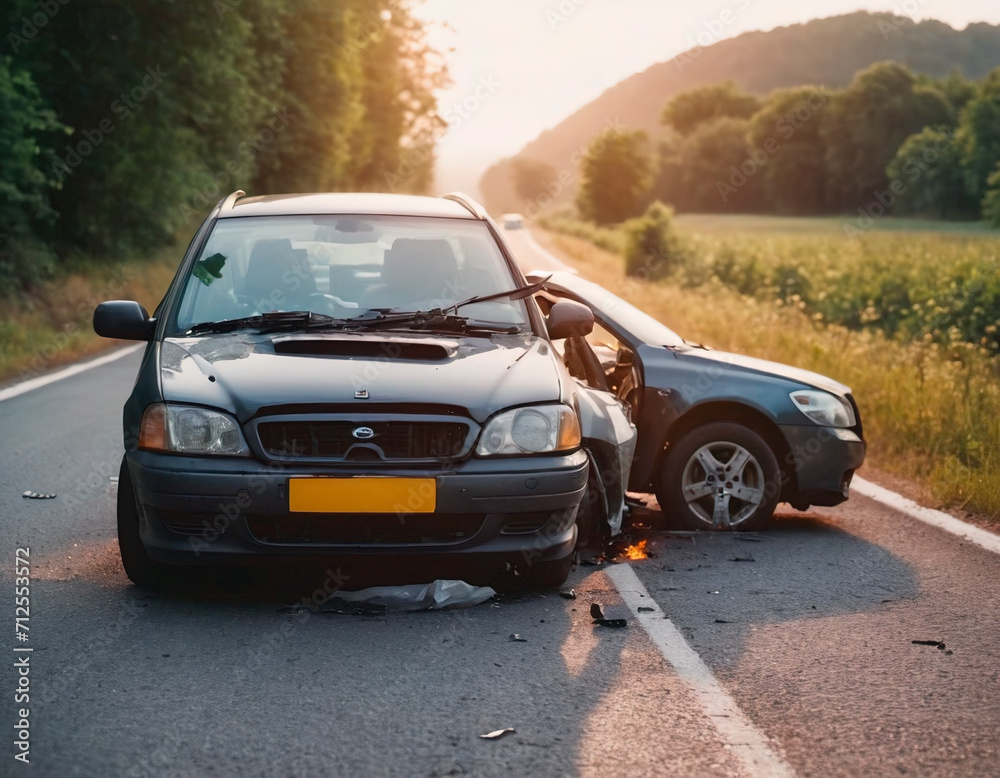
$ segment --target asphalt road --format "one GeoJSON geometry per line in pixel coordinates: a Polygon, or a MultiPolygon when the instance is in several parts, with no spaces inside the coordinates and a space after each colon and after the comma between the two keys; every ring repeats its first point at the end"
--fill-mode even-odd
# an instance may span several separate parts
{"type": "MultiPolygon", "coordinates": [[[[114,529],[114,477],[121,454],[120,409],[134,378],[138,357],[134,354],[0,403],[0,515],[4,560],[0,569],[9,615],[0,722],[10,737],[0,749],[0,775],[72,776],[165,775],[399,775],[769,775],[776,771],[751,766],[708,696],[692,682],[691,668],[668,663],[635,614],[625,630],[593,626],[589,604],[620,605],[624,597],[604,567],[580,567],[569,578],[578,599],[540,594],[508,597],[464,611],[351,615],[288,609],[323,583],[324,573],[304,573],[292,582],[214,580],[187,594],[150,594],[130,586],[119,565],[114,529]],[[14,639],[14,573],[17,547],[31,548],[30,640],[14,639]],[[30,767],[14,761],[20,708],[29,709],[30,767]],[[29,702],[14,702],[20,675],[15,661],[29,655],[29,702]],[[478,736],[506,726],[517,732],[490,742],[478,736]],[[58,494],[53,500],[23,500],[24,490],[58,494]]],[[[780,764],[799,776],[874,775],[967,776],[1000,774],[1000,556],[855,495],[845,506],[802,513],[782,509],[775,530],[750,538],[672,535],[653,528],[638,530],[656,556],[631,564],[659,620],[661,608],[780,764]],[[944,648],[912,643],[942,640],[944,648]]],[[[511,235],[525,266],[547,264],[523,236],[511,235]]],[[[655,506],[643,518],[655,524],[655,506]]]]}

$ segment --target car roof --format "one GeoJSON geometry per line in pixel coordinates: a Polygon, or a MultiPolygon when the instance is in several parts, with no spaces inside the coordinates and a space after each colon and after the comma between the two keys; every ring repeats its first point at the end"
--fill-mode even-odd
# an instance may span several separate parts
{"type": "Polygon", "coordinates": [[[231,218],[251,216],[346,214],[439,217],[448,218],[477,219],[476,215],[466,206],[455,200],[443,198],[408,195],[364,193],[317,193],[313,194],[289,194],[238,198],[219,212],[219,218],[231,218]]]}

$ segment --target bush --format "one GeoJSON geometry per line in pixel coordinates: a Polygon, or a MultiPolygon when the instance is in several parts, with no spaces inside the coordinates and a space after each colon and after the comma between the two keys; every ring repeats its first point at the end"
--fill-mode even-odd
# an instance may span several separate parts
{"type": "Polygon", "coordinates": [[[625,271],[628,276],[646,278],[660,278],[669,276],[686,263],[687,253],[682,240],[678,234],[673,219],[673,209],[657,201],[650,205],[642,216],[628,221],[623,226],[625,237],[625,271]]]}

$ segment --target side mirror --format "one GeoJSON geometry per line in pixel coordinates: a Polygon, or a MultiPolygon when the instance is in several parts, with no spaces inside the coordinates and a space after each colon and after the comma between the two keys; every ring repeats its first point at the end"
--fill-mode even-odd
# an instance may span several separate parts
{"type": "Polygon", "coordinates": [[[558,340],[575,337],[584,337],[592,332],[595,321],[592,311],[585,305],[573,301],[563,300],[552,305],[548,317],[548,327],[549,335],[552,340],[558,340]]]}
{"type": "Polygon", "coordinates": [[[93,320],[94,331],[100,336],[114,339],[148,341],[152,339],[155,329],[155,319],[151,319],[148,313],[138,302],[115,300],[99,304],[95,310],[93,320]]]}

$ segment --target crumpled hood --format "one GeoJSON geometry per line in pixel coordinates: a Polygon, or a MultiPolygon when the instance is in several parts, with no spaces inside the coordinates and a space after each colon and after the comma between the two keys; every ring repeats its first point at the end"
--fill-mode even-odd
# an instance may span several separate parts
{"type": "Polygon", "coordinates": [[[821,374],[797,368],[784,364],[727,352],[708,350],[692,350],[685,352],[688,356],[719,362],[758,373],[774,375],[817,388],[839,395],[845,395],[851,392],[849,387],[821,374]]]}
{"type": "Polygon", "coordinates": [[[361,335],[347,333],[284,335],[238,333],[167,339],[161,344],[159,361],[162,391],[165,401],[198,404],[227,410],[244,423],[268,406],[322,405],[421,404],[450,405],[464,408],[479,424],[501,409],[522,404],[559,401],[562,392],[552,349],[544,340],[532,335],[498,335],[491,338],[435,337],[368,333],[361,335]],[[358,399],[355,394],[367,391],[368,399],[358,399]]]}

